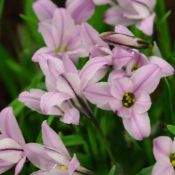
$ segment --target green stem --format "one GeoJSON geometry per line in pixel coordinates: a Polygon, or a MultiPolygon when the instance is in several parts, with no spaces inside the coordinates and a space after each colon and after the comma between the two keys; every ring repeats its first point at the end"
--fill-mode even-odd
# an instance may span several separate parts
{"type": "Polygon", "coordinates": [[[94,116],[91,116],[91,119],[90,119],[99,133],[104,142],[104,147],[105,145],[106,150],[108,153],[111,160],[113,164],[116,164],[117,163],[108,145],[109,145],[105,135],[104,134],[99,124],[94,116]]]}
{"type": "Polygon", "coordinates": [[[171,53],[172,46],[171,43],[172,43],[171,40],[169,28],[167,18],[164,18],[167,16],[167,12],[165,4],[165,1],[163,0],[158,0],[157,2],[156,11],[157,17],[156,28],[158,33],[158,37],[157,37],[160,48],[161,48],[162,54],[164,57],[169,58],[169,57],[171,53]]]}
{"type": "Polygon", "coordinates": [[[173,124],[175,124],[175,118],[173,114],[173,105],[171,104],[173,104],[171,100],[172,95],[171,90],[171,88],[167,78],[164,78],[168,93],[169,107],[171,119],[173,124]]]}
{"type": "Polygon", "coordinates": [[[100,135],[102,140],[103,140],[105,148],[112,162],[112,164],[116,166],[118,171],[118,175],[120,174],[124,174],[121,172],[123,172],[121,167],[119,163],[116,160],[113,155],[109,146],[109,144],[106,137],[94,115],[92,112],[92,111],[88,103],[84,102],[85,101],[80,98],[78,98],[79,102],[80,102],[81,106],[83,109],[85,115],[93,124],[100,135]]]}
{"type": "Polygon", "coordinates": [[[116,171],[117,175],[122,175],[123,173],[123,171],[121,165],[117,162],[115,157],[113,155],[109,146],[108,140],[107,139],[99,124],[94,116],[94,115],[89,116],[91,117],[90,119],[99,133],[104,143],[105,148],[108,153],[109,156],[112,162],[112,164],[116,166],[116,171]]]}

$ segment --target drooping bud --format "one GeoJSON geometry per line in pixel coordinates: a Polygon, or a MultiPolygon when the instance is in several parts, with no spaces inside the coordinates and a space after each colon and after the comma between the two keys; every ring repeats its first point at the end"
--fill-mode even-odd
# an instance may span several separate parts
{"type": "Polygon", "coordinates": [[[147,48],[149,47],[149,43],[146,41],[136,37],[114,32],[103,32],[105,33],[101,33],[100,37],[106,42],[110,45],[120,45],[124,46],[138,49],[147,48]]]}

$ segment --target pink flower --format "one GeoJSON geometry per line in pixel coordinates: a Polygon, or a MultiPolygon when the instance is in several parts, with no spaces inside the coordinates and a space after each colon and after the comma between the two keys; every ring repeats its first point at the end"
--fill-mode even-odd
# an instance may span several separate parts
{"type": "Polygon", "coordinates": [[[56,132],[51,129],[45,121],[42,125],[42,133],[43,145],[33,143],[27,144],[25,146],[25,152],[27,157],[33,165],[34,165],[40,169],[40,170],[32,174],[39,175],[54,174],[75,175],[79,172],[81,172],[80,169],[80,164],[78,160],[75,155],[71,158],[61,139],[57,134],[56,132]]]}
{"type": "Polygon", "coordinates": [[[112,80],[108,83],[102,82],[95,84],[89,87],[84,93],[87,99],[101,108],[110,110],[111,109],[119,115],[123,120],[124,125],[126,129],[135,139],[140,140],[144,139],[144,138],[149,136],[150,132],[150,123],[149,118],[147,112],[151,106],[151,102],[149,94],[155,90],[159,83],[161,77],[161,73],[160,69],[157,65],[152,64],[143,66],[134,72],[130,79],[122,76],[112,80]]]}
{"type": "Polygon", "coordinates": [[[68,11],[77,24],[80,24],[86,21],[91,17],[94,12],[95,8],[95,6],[93,2],[93,0],[67,0],[66,3],[66,7],[68,11]]]}
{"type": "Polygon", "coordinates": [[[24,139],[18,125],[16,120],[13,114],[12,108],[8,107],[1,111],[0,116],[0,133],[1,131],[0,140],[0,152],[1,150],[0,157],[0,175],[14,166],[16,165],[15,172],[14,174],[17,175],[19,174],[25,162],[26,158],[23,150],[25,143],[24,139]]]}
{"type": "Polygon", "coordinates": [[[148,35],[152,35],[153,31],[153,27],[155,18],[154,7],[156,3],[156,0],[131,0],[117,0],[118,4],[117,4],[113,6],[107,11],[105,16],[105,20],[108,24],[117,25],[119,24],[127,26],[131,25],[136,24],[136,26],[146,34],[148,35]]]}
{"type": "Polygon", "coordinates": [[[96,5],[103,5],[109,3],[110,3],[111,0],[93,0],[96,5]]]}
{"type": "Polygon", "coordinates": [[[91,84],[95,83],[101,79],[105,75],[106,71],[104,65],[105,61],[100,62],[100,59],[95,62],[88,62],[80,72],[77,69],[70,59],[66,56],[64,56],[63,60],[58,59],[52,56],[45,54],[40,55],[39,63],[42,70],[45,76],[46,80],[46,85],[48,92],[37,89],[33,89],[29,92],[24,92],[19,95],[19,100],[26,104],[28,107],[34,110],[46,115],[54,115],[61,116],[61,120],[65,123],[70,124],[79,124],[79,111],[77,110],[82,110],[82,102],[86,104],[86,99],[84,95],[83,96],[83,91],[91,84]]]}
{"type": "MultiPolygon", "coordinates": [[[[79,119],[80,115],[79,112],[74,106],[70,100],[71,96],[59,91],[57,88],[57,83],[59,76],[68,70],[71,70],[71,67],[66,66],[63,62],[63,61],[59,59],[49,55],[44,54],[41,54],[39,58],[39,63],[42,71],[45,76],[47,92],[39,89],[33,89],[28,92],[27,91],[23,92],[19,95],[19,100],[25,104],[25,105],[34,110],[40,113],[47,115],[54,115],[59,116],[61,121],[68,124],[75,124],[75,125],[79,124],[79,119]]],[[[73,62],[71,66],[74,66],[73,62]]]]}
{"type": "Polygon", "coordinates": [[[57,8],[57,6],[50,0],[38,0],[34,2],[33,5],[33,9],[35,13],[39,19],[40,21],[52,19],[53,17],[54,12],[57,8]]]}
{"type": "MultiPolygon", "coordinates": [[[[77,24],[81,24],[83,22],[87,21],[93,14],[95,9],[95,5],[93,1],[94,0],[67,0],[65,6],[67,7],[65,7],[68,12],[77,24]]],[[[53,18],[55,10],[60,9],[50,0],[37,0],[37,1],[33,3],[33,8],[35,13],[39,19],[41,21],[45,20],[49,20],[53,18]]]]}
{"type": "Polygon", "coordinates": [[[156,160],[156,163],[153,168],[152,175],[174,175],[175,173],[175,143],[174,139],[172,142],[171,138],[170,138],[166,136],[162,136],[155,139],[154,138],[153,145],[153,150],[154,156],[156,160]]]}
{"type": "Polygon", "coordinates": [[[46,47],[39,49],[34,55],[32,59],[33,61],[38,62],[38,56],[42,53],[46,53],[59,57],[60,59],[64,53],[68,54],[73,61],[76,62],[78,61],[79,57],[84,56],[87,54],[82,46],[82,42],[80,36],[79,38],[80,32],[80,26],[76,25],[75,25],[74,21],[66,9],[59,8],[54,11],[53,19],[45,21],[39,23],[39,31],[42,35],[46,44],[46,47]]]}
{"type": "MultiPolygon", "coordinates": [[[[138,48],[144,46],[144,42],[142,40],[134,38],[134,36],[126,27],[119,25],[115,27],[115,33],[104,36],[106,37],[102,37],[107,43],[112,43],[117,46],[113,49],[111,53],[108,51],[109,55],[111,55],[112,59],[112,65],[114,69],[114,70],[118,70],[125,69],[126,71],[126,75],[131,76],[134,71],[143,66],[149,64],[156,64],[161,70],[162,77],[164,77],[169,76],[174,74],[174,68],[162,58],[155,56],[146,57],[146,56],[137,50],[131,48],[134,47],[138,48]],[[130,47],[125,47],[120,47],[119,45],[120,41],[123,45],[127,46],[127,42],[128,44],[129,42],[128,46],[130,45],[130,47]],[[121,33],[121,36],[117,35],[121,33]]],[[[100,49],[94,48],[93,51],[93,55],[97,54],[97,51],[100,49]]],[[[103,54],[102,52],[105,48],[100,48],[101,52],[101,55],[103,54]]],[[[105,57],[107,52],[107,50],[104,54],[105,57]]]]}
{"type": "Polygon", "coordinates": [[[102,46],[106,48],[108,48],[107,42],[106,44],[100,37],[100,34],[90,25],[87,23],[83,23],[81,26],[81,35],[83,47],[86,49],[87,53],[91,53],[91,49],[92,51],[93,47],[98,46],[102,46]]]}
{"type": "Polygon", "coordinates": [[[48,92],[42,91],[39,89],[33,89],[29,92],[25,91],[20,94],[19,99],[22,102],[27,106],[33,110],[43,114],[46,115],[55,115],[59,117],[61,121],[67,124],[71,124],[78,125],[80,116],[79,111],[69,102],[70,98],[69,96],[63,93],[57,92],[48,92]]]}

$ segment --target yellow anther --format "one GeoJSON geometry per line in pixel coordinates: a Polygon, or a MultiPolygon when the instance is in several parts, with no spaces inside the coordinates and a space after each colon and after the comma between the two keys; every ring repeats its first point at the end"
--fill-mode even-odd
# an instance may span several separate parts
{"type": "Polygon", "coordinates": [[[175,160],[174,160],[172,161],[171,162],[172,166],[175,167],[175,160]]]}
{"type": "Polygon", "coordinates": [[[135,100],[136,102],[135,95],[134,94],[130,92],[126,92],[123,97],[122,102],[123,106],[128,108],[132,106],[133,104],[134,106],[135,100]]]}
{"type": "Polygon", "coordinates": [[[139,66],[137,64],[133,64],[131,70],[132,72],[138,69],[139,66]]]}
{"type": "Polygon", "coordinates": [[[64,165],[59,165],[58,168],[60,170],[65,170],[63,171],[68,170],[68,167],[64,165]]]}
{"type": "Polygon", "coordinates": [[[128,106],[128,103],[124,103],[125,106],[128,106]]]}

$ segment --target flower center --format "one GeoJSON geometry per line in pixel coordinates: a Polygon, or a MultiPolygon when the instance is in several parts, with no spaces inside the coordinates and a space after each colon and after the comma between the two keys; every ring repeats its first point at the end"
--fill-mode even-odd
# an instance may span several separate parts
{"type": "Polygon", "coordinates": [[[170,154],[169,158],[172,165],[175,170],[175,153],[171,153],[173,154],[170,154]]]}
{"type": "Polygon", "coordinates": [[[132,72],[138,69],[139,66],[137,64],[133,64],[131,70],[132,72]]]}
{"type": "Polygon", "coordinates": [[[63,170],[64,171],[68,170],[68,167],[64,165],[59,165],[58,168],[59,170],[63,170]]]}
{"type": "Polygon", "coordinates": [[[59,47],[55,49],[56,53],[65,52],[69,51],[68,50],[67,47],[59,47]]]}
{"type": "Polygon", "coordinates": [[[123,97],[122,102],[123,106],[128,108],[134,105],[134,104],[136,100],[135,95],[134,94],[130,92],[126,92],[123,97]]]}

